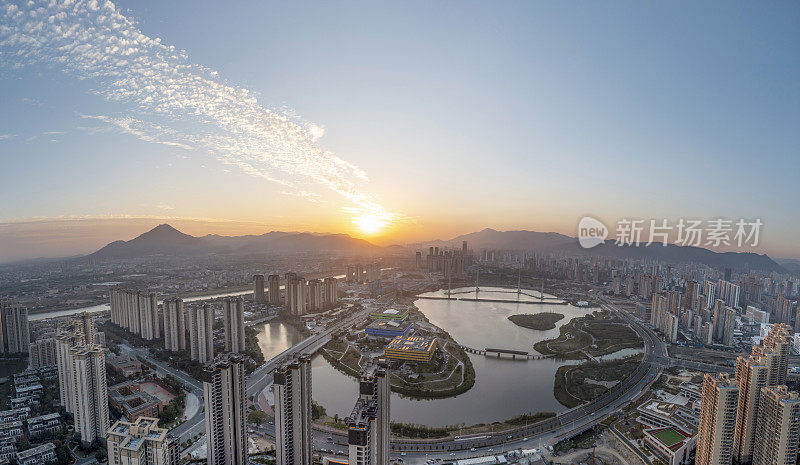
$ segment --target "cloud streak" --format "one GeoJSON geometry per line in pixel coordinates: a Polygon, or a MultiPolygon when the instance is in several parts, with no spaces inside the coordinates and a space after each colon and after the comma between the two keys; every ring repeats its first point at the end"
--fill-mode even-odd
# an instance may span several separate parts
{"type": "Polygon", "coordinates": [[[368,178],[362,170],[332,153],[321,149],[314,143],[324,134],[324,128],[304,120],[289,109],[270,109],[260,104],[250,91],[224,82],[215,71],[191,62],[185,52],[142,33],[135,22],[121,14],[111,1],[83,0],[48,0],[17,2],[0,1],[0,66],[12,69],[42,63],[56,67],[96,85],[94,92],[108,100],[121,102],[128,109],[123,116],[85,116],[111,125],[120,131],[146,141],[208,152],[223,163],[236,166],[246,173],[276,182],[306,198],[314,198],[306,192],[310,185],[321,185],[341,195],[355,208],[366,213],[400,217],[386,211],[373,196],[363,191],[359,183],[368,178]]]}

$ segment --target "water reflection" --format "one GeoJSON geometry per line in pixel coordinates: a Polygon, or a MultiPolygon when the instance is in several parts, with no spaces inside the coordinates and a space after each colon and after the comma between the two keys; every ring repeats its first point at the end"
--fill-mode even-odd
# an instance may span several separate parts
{"type": "MultiPolygon", "coordinates": [[[[558,367],[575,361],[540,360],[516,361],[470,354],[476,373],[476,384],[471,390],[454,398],[427,400],[413,400],[392,394],[391,414],[393,421],[422,424],[433,426],[485,423],[502,420],[527,412],[566,410],[555,399],[553,393],[554,374],[558,367]]],[[[460,343],[476,348],[492,347],[532,351],[533,343],[558,335],[558,328],[573,318],[584,315],[590,311],[567,305],[553,305],[418,299],[415,303],[431,322],[446,330],[460,343]],[[519,327],[508,320],[508,316],[519,313],[535,313],[554,312],[565,314],[565,318],[556,323],[555,330],[537,331],[519,327]]],[[[355,399],[357,386],[355,380],[335,370],[320,356],[315,356],[312,364],[314,400],[326,408],[329,415],[345,416],[350,413],[355,399]]],[[[504,299],[512,299],[514,295],[494,293],[481,289],[481,297],[504,299]]]]}

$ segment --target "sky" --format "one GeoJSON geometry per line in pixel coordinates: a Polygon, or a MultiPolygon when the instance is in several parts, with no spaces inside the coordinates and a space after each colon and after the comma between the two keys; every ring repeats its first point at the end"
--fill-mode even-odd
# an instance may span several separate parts
{"type": "Polygon", "coordinates": [[[0,244],[0,261],[91,252],[111,240],[128,239],[161,222],[180,223],[188,233],[260,233],[272,230],[342,232],[384,244],[448,238],[485,228],[554,231],[574,235],[580,217],[591,214],[611,225],[621,218],[744,218],[764,221],[758,252],[800,259],[797,179],[800,168],[800,4],[793,2],[378,2],[56,1],[0,1],[0,244]]]}

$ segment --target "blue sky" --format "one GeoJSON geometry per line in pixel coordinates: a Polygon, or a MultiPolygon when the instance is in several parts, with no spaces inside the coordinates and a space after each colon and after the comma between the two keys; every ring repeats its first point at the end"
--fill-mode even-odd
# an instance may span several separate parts
{"type": "MultiPolygon", "coordinates": [[[[800,7],[797,3],[625,2],[345,2],[118,2],[115,9],[134,22],[143,35],[186,52],[186,62],[202,66],[221,84],[250,91],[262,107],[274,113],[296,115],[308,142],[348,164],[308,177],[304,167],[241,154],[223,164],[219,147],[197,142],[197,135],[218,129],[184,113],[156,114],[130,95],[117,102],[107,80],[69,67],[54,52],[17,62],[15,43],[0,45],[0,153],[2,158],[0,222],[39,218],[167,217],[238,221],[253,229],[349,230],[352,215],[376,215],[390,222],[383,241],[400,241],[449,236],[484,228],[554,230],[572,235],[578,218],[587,212],[613,223],[619,217],[763,218],[764,250],[774,255],[800,257],[797,220],[800,122],[800,7]],[[137,135],[119,128],[129,118],[170,128],[169,140],[192,141],[188,149],[164,144],[165,132],[151,128],[137,135]],[[319,180],[334,177],[338,191],[319,180]]],[[[0,43],[20,25],[0,12],[0,43]]],[[[87,13],[74,22],[86,28],[97,16],[87,13]]],[[[271,150],[261,139],[257,150],[271,150]]]]}

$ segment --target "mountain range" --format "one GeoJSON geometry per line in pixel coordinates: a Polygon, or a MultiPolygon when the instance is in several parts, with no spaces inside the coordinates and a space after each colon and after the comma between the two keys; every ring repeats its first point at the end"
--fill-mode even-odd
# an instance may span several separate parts
{"type": "Polygon", "coordinates": [[[660,244],[648,246],[617,246],[613,240],[608,240],[594,248],[586,249],[580,247],[576,238],[553,232],[539,232],[522,230],[516,231],[499,231],[488,228],[481,231],[463,235],[444,241],[440,240],[415,244],[419,247],[435,246],[460,247],[463,241],[467,241],[469,247],[475,250],[483,249],[532,250],[544,253],[559,253],[571,256],[599,256],[638,260],[647,259],[679,264],[684,263],[699,263],[718,268],[730,268],[734,270],[756,270],[786,273],[786,269],[765,254],[742,252],[716,252],[703,248],[668,244],[664,246],[660,244]]]}
{"type": "Polygon", "coordinates": [[[186,234],[167,224],[162,224],[128,241],[117,240],[84,258],[96,260],[107,260],[139,258],[149,256],[168,256],[187,257],[214,254],[260,254],[264,253],[287,254],[302,252],[343,252],[354,253],[372,250],[378,247],[364,240],[351,237],[345,234],[319,234],[303,232],[283,232],[275,231],[259,235],[231,236],[209,235],[198,237],[186,234]]]}
{"type": "MultiPolygon", "coordinates": [[[[353,254],[394,252],[399,246],[381,247],[362,239],[354,238],[345,234],[323,234],[303,232],[286,232],[274,231],[259,235],[230,236],[210,235],[197,237],[186,234],[167,224],[162,224],[128,241],[116,241],[83,258],[95,260],[113,260],[139,258],[150,256],[166,256],[189,257],[216,254],[289,254],[307,252],[335,252],[353,254]]],[[[684,247],[670,244],[666,246],[654,245],[648,247],[618,246],[609,241],[591,249],[584,249],[579,246],[576,238],[553,232],[520,231],[499,231],[488,228],[480,231],[463,235],[447,240],[439,240],[410,244],[405,248],[418,250],[432,246],[460,248],[465,240],[471,249],[532,250],[544,253],[557,253],[573,256],[603,256],[624,259],[647,259],[675,263],[699,263],[718,268],[726,267],[736,270],[759,270],[786,273],[786,269],[766,255],[738,252],[717,252],[697,247],[684,247]]]]}

